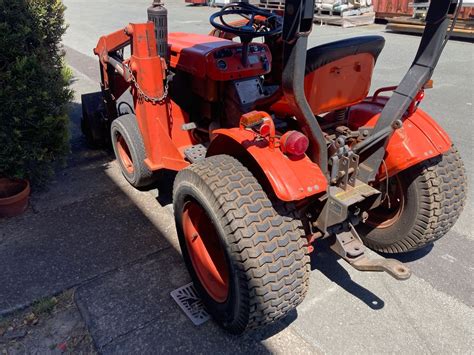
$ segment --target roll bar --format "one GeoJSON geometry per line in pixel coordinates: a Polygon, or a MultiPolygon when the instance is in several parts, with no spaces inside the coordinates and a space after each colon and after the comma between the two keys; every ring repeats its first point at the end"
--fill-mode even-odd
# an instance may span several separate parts
{"type": "MultiPolygon", "coordinates": [[[[450,20],[448,14],[458,13],[463,0],[432,0],[426,18],[426,26],[414,62],[383,109],[380,117],[370,136],[353,149],[356,153],[368,150],[368,148],[374,148],[373,152],[360,165],[359,179],[366,183],[374,180],[383,159],[387,142],[393,131],[392,127],[398,127],[397,122],[401,120],[418,93],[430,79],[437,64],[449,36],[447,32],[450,20]]],[[[328,174],[328,155],[326,141],[320,126],[313,113],[306,99],[304,91],[304,80],[308,37],[312,28],[314,12],[314,0],[286,0],[285,7],[282,37],[283,41],[283,65],[282,82],[283,94],[291,107],[296,118],[302,126],[303,131],[309,136],[311,147],[310,155],[313,161],[319,165],[324,174],[328,174]]]]}
{"type": "Polygon", "coordinates": [[[307,45],[308,37],[311,31],[314,15],[314,0],[286,0],[285,7],[282,37],[284,45],[283,48],[283,61],[284,65],[282,77],[282,87],[284,96],[291,107],[295,116],[310,140],[310,154],[313,161],[317,163],[324,174],[327,175],[328,169],[328,156],[326,142],[322,131],[307,101],[304,91],[304,82],[307,45]]]}
{"type": "MultiPolygon", "coordinates": [[[[402,120],[405,113],[419,92],[430,79],[438,62],[449,36],[447,33],[450,20],[448,14],[458,13],[463,1],[458,0],[432,0],[427,14],[425,27],[418,50],[412,65],[386,104],[374,129],[367,139],[355,147],[354,151],[358,153],[369,148],[377,147],[359,167],[359,179],[367,183],[374,180],[384,157],[387,143],[394,130],[388,127],[397,127],[396,122],[402,120]]],[[[456,15],[452,21],[456,21],[456,15]]]]}

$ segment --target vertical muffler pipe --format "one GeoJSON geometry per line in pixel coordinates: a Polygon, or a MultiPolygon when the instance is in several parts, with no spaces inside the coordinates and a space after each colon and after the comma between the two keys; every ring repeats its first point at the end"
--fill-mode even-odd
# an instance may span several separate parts
{"type": "Polygon", "coordinates": [[[148,16],[148,20],[154,23],[156,40],[157,46],[157,52],[159,56],[163,58],[169,63],[168,46],[168,39],[167,16],[167,11],[163,3],[159,0],[154,0],[151,6],[147,9],[148,16]]]}

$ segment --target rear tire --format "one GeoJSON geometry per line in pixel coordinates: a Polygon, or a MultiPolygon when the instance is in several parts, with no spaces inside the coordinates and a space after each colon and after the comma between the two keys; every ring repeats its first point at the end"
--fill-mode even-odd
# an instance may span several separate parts
{"type": "MultiPolygon", "coordinates": [[[[184,259],[195,286],[206,308],[220,326],[232,333],[239,334],[246,330],[271,323],[283,317],[301,303],[307,291],[309,279],[309,258],[301,222],[292,213],[279,214],[253,175],[239,162],[230,156],[220,155],[204,159],[179,172],[174,183],[174,208],[179,240],[184,259]],[[221,276],[212,292],[208,291],[211,284],[202,273],[202,261],[197,261],[193,243],[199,243],[201,239],[207,247],[214,264],[226,269],[219,272],[221,276]],[[192,234],[189,230],[189,212],[197,206],[202,209],[201,217],[195,221],[192,234]],[[205,241],[210,234],[215,236],[215,241],[205,241]],[[221,279],[226,281],[227,289],[223,289],[221,279]],[[199,230],[207,232],[201,238],[199,230]]],[[[202,260],[210,260],[202,257],[202,253],[197,255],[202,260]]],[[[209,275],[216,272],[209,267],[209,275]]]]}
{"type": "Polygon", "coordinates": [[[111,137],[113,149],[117,160],[121,168],[122,173],[126,180],[133,186],[137,188],[146,187],[154,182],[153,172],[147,167],[144,161],[146,157],[145,149],[142,136],[139,130],[135,115],[131,114],[126,114],[114,120],[111,126],[111,137]]]}
{"type": "Polygon", "coordinates": [[[358,230],[365,244],[376,251],[387,253],[398,253],[416,250],[424,247],[439,239],[447,233],[457,220],[462,211],[465,204],[467,189],[467,184],[464,166],[457,149],[453,146],[449,151],[442,155],[423,162],[391,178],[391,182],[398,181],[399,187],[403,193],[398,194],[399,202],[392,200],[392,205],[398,203],[400,208],[390,211],[382,206],[374,210],[365,224],[359,224],[358,230]],[[387,217],[385,221],[381,218],[385,213],[387,217]]]}

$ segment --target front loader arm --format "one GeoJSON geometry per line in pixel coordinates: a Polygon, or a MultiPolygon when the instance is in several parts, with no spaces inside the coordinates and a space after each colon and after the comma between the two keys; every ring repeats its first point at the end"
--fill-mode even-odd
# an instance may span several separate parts
{"type": "Polygon", "coordinates": [[[110,120],[114,119],[118,116],[115,101],[129,86],[129,78],[125,76],[127,72],[120,61],[114,58],[118,51],[130,44],[131,39],[126,33],[124,29],[122,29],[107,35],[102,36],[99,40],[97,45],[94,49],[94,53],[99,57],[101,80],[101,87],[107,109],[107,115],[110,120]]]}
{"type": "Polygon", "coordinates": [[[107,90],[110,86],[110,78],[111,70],[116,70],[123,76],[127,75],[127,72],[120,61],[114,58],[115,53],[130,44],[131,39],[124,29],[122,29],[108,35],[102,36],[93,52],[99,57],[101,65],[101,69],[103,89],[107,90]],[[110,64],[112,68],[107,65],[110,64]]]}
{"type": "Polygon", "coordinates": [[[107,35],[101,37],[97,45],[94,49],[94,54],[98,55],[102,60],[106,60],[109,53],[115,52],[121,49],[130,44],[130,37],[123,28],[122,29],[107,35]]]}

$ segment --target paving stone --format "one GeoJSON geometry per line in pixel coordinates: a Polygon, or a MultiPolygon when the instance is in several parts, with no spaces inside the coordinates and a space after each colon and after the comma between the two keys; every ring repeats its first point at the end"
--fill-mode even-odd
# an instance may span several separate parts
{"type": "Polygon", "coordinates": [[[267,328],[246,334],[240,337],[230,335],[222,331],[212,320],[200,326],[195,326],[180,309],[170,296],[171,291],[189,282],[189,278],[182,259],[174,249],[170,248],[154,254],[147,258],[103,276],[81,286],[76,293],[76,303],[81,311],[99,352],[107,354],[126,353],[234,353],[269,353],[275,350],[294,351],[298,353],[315,353],[316,349],[310,345],[292,331],[288,326],[296,316],[296,311],[289,315],[284,322],[279,322],[267,328]]]}
{"type": "Polygon", "coordinates": [[[0,315],[29,304],[39,298],[53,295],[75,285],[79,284],[98,275],[169,246],[158,229],[143,213],[118,187],[97,196],[69,204],[56,209],[50,209],[37,213],[31,211],[20,217],[0,222],[0,308],[0,315]]]}

